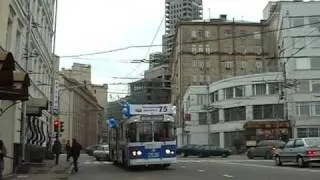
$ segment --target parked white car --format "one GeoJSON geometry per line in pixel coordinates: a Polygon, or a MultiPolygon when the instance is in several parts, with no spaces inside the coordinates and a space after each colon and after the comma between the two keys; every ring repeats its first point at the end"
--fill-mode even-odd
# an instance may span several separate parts
{"type": "Polygon", "coordinates": [[[109,145],[100,145],[96,148],[98,149],[93,152],[93,156],[95,157],[97,161],[104,160],[110,160],[109,151],[109,145]]]}

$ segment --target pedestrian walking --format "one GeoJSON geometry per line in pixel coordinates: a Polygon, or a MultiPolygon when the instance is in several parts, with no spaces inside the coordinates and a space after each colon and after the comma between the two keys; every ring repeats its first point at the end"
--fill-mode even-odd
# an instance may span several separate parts
{"type": "Polygon", "coordinates": [[[4,157],[6,157],[7,153],[6,147],[5,146],[2,140],[0,140],[0,180],[2,180],[2,177],[4,169],[4,157]]]}
{"type": "Polygon", "coordinates": [[[78,159],[80,155],[81,149],[82,151],[82,146],[78,143],[76,139],[72,139],[71,155],[73,159],[73,163],[75,172],[78,172],[78,159]]]}
{"type": "Polygon", "coordinates": [[[70,141],[68,140],[65,146],[65,150],[67,155],[67,162],[69,162],[71,155],[71,148],[70,141]]]}
{"type": "Polygon", "coordinates": [[[55,164],[58,165],[59,163],[59,157],[61,153],[61,144],[58,138],[54,143],[52,150],[55,155],[55,164]]]}

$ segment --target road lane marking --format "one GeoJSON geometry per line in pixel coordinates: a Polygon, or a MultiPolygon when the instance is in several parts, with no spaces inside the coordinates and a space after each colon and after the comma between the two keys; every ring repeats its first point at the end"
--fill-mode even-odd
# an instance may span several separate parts
{"type": "Polygon", "coordinates": [[[226,174],[225,174],[222,176],[229,178],[233,178],[233,176],[226,174]]]}
{"type": "Polygon", "coordinates": [[[205,172],[205,170],[199,169],[198,168],[198,172],[205,172]]]}
{"type": "Polygon", "coordinates": [[[303,172],[307,172],[320,173],[320,171],[315,169],[301,169],[289,167],[285,167],[273,166],[264,165],[250,164],[237,163],[227,162],[219,162],[217,163],[232,165],[236,165],[248,167],[265,168],[281,170],[290,170],[303,172]]]}

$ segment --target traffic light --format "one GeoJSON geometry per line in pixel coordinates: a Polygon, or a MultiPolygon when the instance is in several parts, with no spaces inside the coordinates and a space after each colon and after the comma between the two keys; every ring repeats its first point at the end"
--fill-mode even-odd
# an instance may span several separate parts
{"type": "Polygon", "coordinates": [[[60,122],[59,120],[55,120],[54,123],[54,132],[59,132],[59,128],[60,122]]]}
{"type": "Polygon", "coordinates": [[[64,122],[62,120],[60,123],[60,132],[64,132],[64,122]]]}
{"type": "Polygon", "coordinates": [[[15,70],[15,61],[13,56],[12,53],[3,51],[5,52],[0,52],[0,99],[3,100],[16,100],[27,101],[29,97],[28,88],[30,85],[30,81],[29,77],[27,73],[21,72],[15,70]]]}

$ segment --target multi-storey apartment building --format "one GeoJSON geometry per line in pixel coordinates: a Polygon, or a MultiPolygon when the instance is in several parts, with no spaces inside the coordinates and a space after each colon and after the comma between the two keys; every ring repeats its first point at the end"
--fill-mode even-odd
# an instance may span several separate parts
{"type": "MultiPolygon", "coordinates": [[[[8,155],[15,159],[6,159],[5,174],[12,172],[12,168],[18,166],[16,164],[24,153],[18,152],[23,141],[27,142],[25,157],[25,161],[31,161],[35,159],[39,160],[44,158],[43,154],[38,153],[36,158],[31,152],[35,150],[44,149],[47,144],[49,144],[51,135],[50,131],[51,127],[52,112],[48,108],[49,101],[52,101],[52,93],[57,64],[59,58],[53,54],[53,40],[55,33],[55,26],[54,28],[56,14],[55,10],[56,0],[48,1],[49,0],[37,1],[29,1],[19,0],[15,1],[7,0],[0,0],[0,49],[7,51],[12,53],[16,62],[16,69],[22,71],[29,73],[31,84],[29,91],[30,97],[25,110],[20,102],[11,107],[6,113],[5,118],[0,120],[0,135],[8,149],[8,155]],[[21,130],[25,130],[27,137],[21,136],[21,130]],[[23,114],[28,115],[24,118],[23,114]],[[24,122],[22,125],[20,122],[24,122]]],[[[1,109],[13,103],[2,102],[1,109]]]]}
{"type": "Polygon", "coordinates": [[[163,35],[163,53],[167,59],[172,52],[172,51],[174,43],[173,40],[176,28],[178,23],[184,20],[184,21],[193,20],[198,20],[202,19],[203,12],[202,11],[203,9],[202,4],[202,0],[166,0],[165,3],[165,35],[163,35]]]}
{"type": "Polygon", "coordinates": [[[269,2],[264,11],[264,18],[266,23],[270,24],[270,29],[274,30],[273,36],[275,40],[272,45],[277,47],[276,55],[280,60],[281,69],[285,70],[286,80],[285,85],[292,84],[291,88],[285,88],[284,92],[286,101],[285,106],[286,118],[291,121],[293,127],[293,133],[294,137],[320,136],[320,125],[319,116],[320,98],[319,100],[320,86],[320,50],[320,33],[319,29],[320,25],[320,1],[309,1],[307,2],[301,1],[291,1],[269,2]]]}
{"type": "MultiPolygon", "coordinates": [[[[172,103],[177,104],[177,111],[181,113],[181,106],[183,94],[189,85],[207,85],[212,82],[235,76],[273,71],[277,71],[277,64],[275,58],[269,58],[270,54],[268,54],[263,45],[264,39],[261,32],[266,31],[266,26],[262,23],[257,23],[242,21],[228,21],[226,15],[221,15],[219,19],[212,19],[208,21],[204,21],[182,22],[177,29],[173,59],[171,64],[172,72],[172,103]]],[[[181,114],[177,113],[177,120],[182,121],[181,114]]]]}

